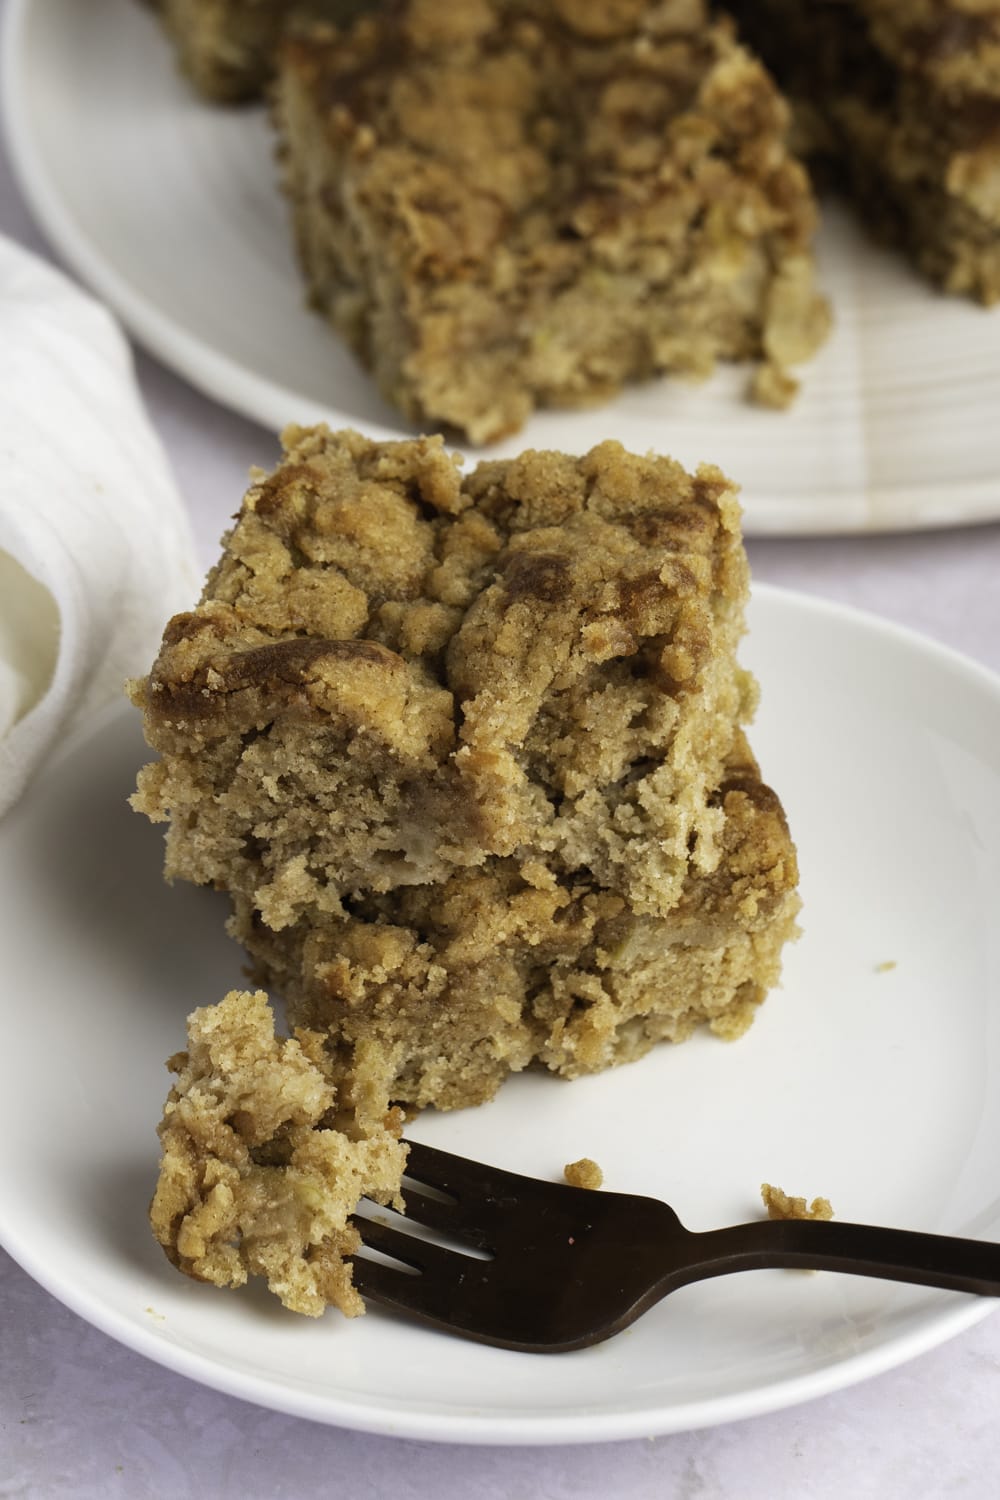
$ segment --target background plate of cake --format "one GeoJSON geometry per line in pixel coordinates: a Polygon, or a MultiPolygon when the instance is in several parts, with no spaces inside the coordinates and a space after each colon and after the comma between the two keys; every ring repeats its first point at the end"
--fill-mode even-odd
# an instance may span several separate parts
{"type": "MultiPolygon", "coordinates": [[[[514,1443],[581,1442],[667,1433],[772,1410],[854,1382],[918,1354],[989,1313],[993,1302],[848,1276],[753,1272],[683,1289],[618,1338],[588,1350],[544,1359],[453,1340],[371,1308],[360,1319],[295,1317],[256,1283],[230,1292],[178,1275],[152,1237],[146,1214],[158,1171],[156,1129],[169,1083],[163,1060],[183,1047],[185,1015],[246,984],[242,952],[223,932],[229,901],[220,893],[162,880],[163,835],[126,805],[148,755],[137,711],[122,703],[65,746],[0,828],[0,866],[5,916],[5,1044],[0,1055],[0,1127],[11,1146],[0,1163],[2,1243],[43,1286],[107,1333],[175,1371],[265,1406],[344,1426],[420,1439],[514,1443]]],[[[750,732],[754,751],[780,795],[799,851],[802,937],[786,950],[783,979],[736,1041],[701,1030],[680,1045],[659,1044],[636,1062],[572,1080],[524,1071],[478,1109],[424,1110],[408,1128],[414,1138],[554,1181],[583,1155],[600,1163],[607,1188],[662,1196],[694,1230],[759,1217],[761,1181],[831,1199],[837,1218],[1000,1239],[996,1168],[1000,1147],[1000,937],[994,915],[1000,876],[1000,683],[979,667],[899,629],[841,609],[760,587],[753,593],[740,660],[760,680],[761,703],[750,732]]]]}
{"type": "Polygon", "coordinates": [[[295,6],[307,29],[274,60],[280,3],[140,6],[131,0],[10,0],[5,41],[3,96],[10,147],[26,194],[56,248],[149,349],[208,394],[270,427],[322,418],[385,438],[447,427],[486,457],[537,447],[580,453],[607,436],[635,451],[670,451],[690,468],[708,456],[742,478],[748,533],[811,534],[951,525],[1000,516],[1000,313],[983,306],[1000,293],[996,38],[993,18],[954,0],[957,24],[939,37],[923,13],[880,0],[856,0],[817,20],[808,6],[737,7],[797,109],[795,117],[760,63],[699,5],[627,0],[597,8],[580,0],[485,0],[452,9],[409,0],[389,18],[361,17],[349,43],[328,22],[378,7],[314,0],[295,6]],[[852,182],[853,202],[822,199],[819,213],[797,151],[852,182]],[[767,42],[799,24],[824,32],[783,55],[767,42]],[[825,57],[826,75],[810,77],[802,58],[825,57]],[[872,228],[905,247],[878,246],[872,228]],[[866,40],[852,51],[843,28],[866,40]]]}

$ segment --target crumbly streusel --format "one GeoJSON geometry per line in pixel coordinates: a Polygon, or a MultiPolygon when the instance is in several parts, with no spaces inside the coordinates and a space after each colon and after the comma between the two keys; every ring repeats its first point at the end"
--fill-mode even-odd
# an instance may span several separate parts
{"type": "Polygon", "coordinates": [[[175,46],[178,62],[188,79],[205,98],[220,103],[235,103],[260,98],[274,73],[279,45],[287,27],[293,24],[345,24],[374,0],[152,0],[153,7],[160,12],[165,30],[175,46]]]}
{"type": "Polygon", "coordinates": [[[293,1038],[278,1038],[265,994],[232,992],[220,1003],[194,1011],[188,1020],[188,1048],[169,1061],[176,1078],[159,1129],[162,1152],[159,1177],[150,1212],[152,1228],[173,1264],[193,1278],[224,1286],[241,1286],[252,1276],[264,1277],[270,1290],[291,1310],[317,1317],[331,1303],[352,1317],[365,1309],[353,1284],[350,1256],[361,1244],[350,1218],[362,1196],[400,1205],[399,1188],[406,1156],[398,1110],[376,1118],[339,1097],[321,1036],[299,1030],[293,1038]]]}

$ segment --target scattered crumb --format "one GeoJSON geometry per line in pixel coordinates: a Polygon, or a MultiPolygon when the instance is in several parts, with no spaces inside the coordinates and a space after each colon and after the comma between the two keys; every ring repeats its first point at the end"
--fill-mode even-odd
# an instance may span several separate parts
{"type": "Polygon", "coordinates": [[[150,1317],[158,1321],[166,1321],[166,1315],[158,1312],[151,1306],[147,1306],[145,1311],[150,1317]]]}
{"type": "Polygon", "coordinates": [[[780,366],[768,362],[759,366],[753,375],[750,386],[750,397],[754,404],[776,410],[785,410],[792,404],[799,389],[799,381],[780,366]]]}
{"type": "Polygon", "coordinates": [[[568,1164],[564,1167],[564,1176],[567,1183],[571,1186],[594,1190],[601,1189],[604,1179],[602,1170],[596,1162],[589,1158],[582,1158],[572,1163],[568,1164]]]}
{"type": "Polygon", "coordinates": [[[897,966],[897,960],[885,960],[875,965],[873,970],[877,973],[885,973],[894,970],[897,966]]]}
{"type": "Polygon", "coordinates": [[[761,1196],[769,1218],[773,1220],[830,1220],[834,1216],[832,1206],[827,1198],[816,1197],[808,1207],[806,1198],[787,1195],[781,1188],[764,1182],[761,1186],[761,1196]]]}

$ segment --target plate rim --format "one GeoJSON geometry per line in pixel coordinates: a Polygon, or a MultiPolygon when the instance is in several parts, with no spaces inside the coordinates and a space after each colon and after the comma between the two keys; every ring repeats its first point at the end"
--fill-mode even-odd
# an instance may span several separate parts
{"type": "MultiPolygon", "coordinates": [[[[274,430],[273,406],[289,394],[283,387],[258,375],[181,329],[113,267],[77,225],[47,173],[44,155],[30,129],[30,104],[23,59],[33,10],[32,0],[8,0],[0,35],[0,115],[16,183],[47,238],[73,271],[120,316],[127,329],[146,350],[197,389],[228,408],[274,430]]],[[[296,396],[295,405],[304,409],[303,419],[320,421],[333,410],[296,396]]],[[[400,434],[369,423],[370,436],[390,439],[400,434]]]]}
{"type": "MultiPolygon", "coordinates": [[[[319,1395],[222,1364],[206,1355],[175,1344],[154,1326],[147,1326],[74,1285],[71,1266],[60,1271],[37,1257],[16,1224],[0,1223],[0,1245],[34,1281],[77,1315],[119,1343],[159,1365],[217,1391],[275,1411],[358,1432],[442,1443],[531,1446],[621,1441],[693,1431],[786,1409],[852,1386],[897,1367],[942,1344],[986,1318],[997,1308],[996,1299],[928,1291],[928,1306],[919,1312],[916,1325],[870,1349],[832,1361],[817,1369],[728,1394],[649,1410],[491,1416],[487,1410],[430,1411],[375,1402],[368,1396],[354,1403],[341,1396],[319,1395]]],[[[754,599],[767,610],[806,611],[829,622],[835,629],[844,624],[865,630],[928,658],[1000,700],[1000,673],[942,642],[877,614],[819,596],[760,582],[753,585],[748,626],[752,635],[754,599]]],[[[40,774],[50,774],[112,721],[130,717],[127,705],[115,699],[85,724],[78,725],[44,761],[40,774]]]]}
{"type": "MultiPolygon", "coordinates": [[[[8,0],[0,35],[0,118],[16,183],[51,245],[74,273],[119,316],[132,337],[147,351],[195,389],[231,411],[274,432],[288,420],[302,424],[325,421],[333,425],[358,425],[375,440],[398,439],[405,432],[376,422],[352,420],[335,407],[298,394],[213,347],[163,313],[155,301],[136,289],[77,223],[65,205],[47,169],[46,159],[31,128],[31,108],[25,62],[35,0],[8,0]]],[[[871,489],[864,517],[850,514],[843,492],[813,492],[810,502],[821,515],[817,520],[789,526],[787,513],[760,498],[744,519],[745,536],[803,538],[844,537],[915,531],[933,531],[987,524],[1000,520],[1000,495],[995,478],[981,477],[962,484],[962,513],[951,515],[941,501],[941,482],[871,489]]]]}

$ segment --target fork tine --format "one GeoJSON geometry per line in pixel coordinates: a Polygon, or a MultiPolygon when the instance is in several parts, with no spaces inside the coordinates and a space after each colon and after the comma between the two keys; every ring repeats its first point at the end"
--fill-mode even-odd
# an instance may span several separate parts
{"type": "Polygon", "coordinates": [[[402,1268],[366,1258],[355,1254],[351,1262],[353,1270],[353,1285],[363,1298],[370,1298],[408,1311],[410,1299],[406,1295],[409,1283],[420,1283],[421,1278],[410,1274],[402,1268]]]}
{"type": "Polygon", "coordinates": [[[460,1198],[464,1192],[473,1194],[480,1199],[549,1189],[550,1185],[541,1183],[537,1180],[464,1158],[407,1138],[409,1152],[404,1175],[460,1198]]]}
{"type": "Polygon", "coordinates": [[[495,1312],[487,1316],[486,1325],[481,1327],[484,1295],[493,1302],[487,1264],[458,1254],[454,1258],[471,1269],[457,1275],[452,1271],[445,1277],[430,1275],[412,1275],[401,1269],[356,1255],[352,1259],[354,1285],[363,1298],[373,1300],[388,1308],[440,1328],[484,1342],[504,1344],[503,1332],[498,1336],[491,1331],[497,1320],[495,1312]]]}
{"type": "Polygon", "coordinates": [[[426,1274],[436,1274],[448,1278],[459,1277],[472,1264],[481,1266],[484,1262],[406,1232],[377,1219],[356,1216],[351,1220],[360,1235],[364,1245],[396,1259],[426,1274]]]}
{"type": "Polygon", "coordinates": [[[468,1208],[457,1202],[447,1202],[415,1190],[407,1185],[403,1190],[406,1218],[412,1222],[440,1231],[444,1234],[481,1249],[495,1250],[494,1238],[482,1223],[473,1222],[468,1208]]]}
{"type": "Polygon", "coordinates": [[[592,1332],[589,1308],[582,1322],[573,1309],[579,1300],[570,1288],[569,1320],[564,1316],[562,1305],[566,1286],[554,1286],[551,1274],[534,1279],[530,1266],[521,1265],[502,1273],[500,1260],[481,1260],[419,1240],[372,1220],[354,1218],[365,1245],[396,1257],[420,1269],[420,1274],[357,1254],[352,1257],[353,1283],[362,1297],[431,1325],[482,1342],[509,1349],[546,1352],[582,1347],[609,1332],[601,1327],[592,1332]]]}
{"type": "Polygon", "coordinates": [[[396,1266],[361,1255],[353,1257],[354,1283],[362,1296],[451,1332],[509,1349],[553,1352],[585,1347],[631,1322],[649,1303],[649,1294],[663,1296],[663,1238],[677,1232],[688,1237],[671,1209],[655,1200],[602,1194],[521,1176],[411,1142],[403,1188],[415,1232],[424,1223],[448,1236],[465,1240],[493,1252],[485,1260],[407,1232],[407,1222],[353,1217],[364,1246],[398,1261],[396,1266]],[[445,1193],[457,1201],[443,1203],[409,1187],[407,1179],[445,1193]]]}

